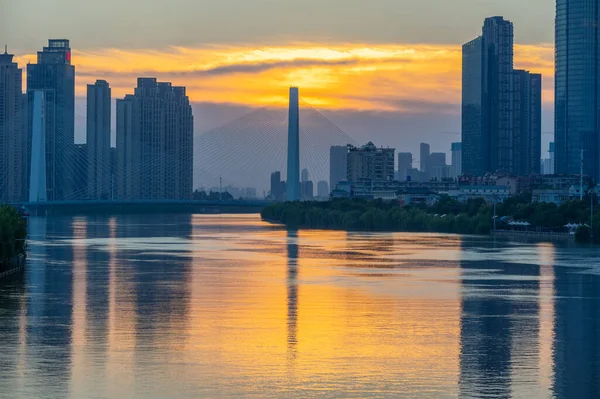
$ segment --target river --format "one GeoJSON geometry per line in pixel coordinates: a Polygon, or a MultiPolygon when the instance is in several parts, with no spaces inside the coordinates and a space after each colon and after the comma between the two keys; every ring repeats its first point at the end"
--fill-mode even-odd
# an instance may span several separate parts
{"type": "Polygon", "coordinates": [[[257,215],[141,215],[110,217],[31,217],[29,223],[29,253],[25,275],[0,284],[0,398],[285,398],[289,397],[398,398],[600,398],[600,250],[542,243],[511,243],[488,238],[433,234],[354,233],[323,231],[289,231],[261,222],[257,215]]]}

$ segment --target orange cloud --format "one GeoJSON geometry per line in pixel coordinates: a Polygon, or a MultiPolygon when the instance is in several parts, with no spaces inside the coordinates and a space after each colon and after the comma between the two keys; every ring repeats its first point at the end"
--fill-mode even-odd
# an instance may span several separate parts
{"type": "MultiPolygon", "coordinates": [[[[320,108],[341,109],[377,110],[418,113],[427,104],[435,104],[439,112],[453,112],[461,97],[461,47],[452,45],[356,44],[321,45],[304,43],[286,46],[270,46],[255,48],[227,46],[212,46],[197,48],[173,47],[163,51],[106,49],[94,51],[73,51],[73,60],[77,69],[77,95],[85,95],[85,85],[97,79],[106,79],[112,84],[114,96],[119,97],[132,92],[138,76],[152,76],[188,87],[188,93],[193,101],[201,101],[250,105],[285,105],[288,86],[301,87],[301,96],[309,103],[320,108]]],[[[545,77],[544,101],[552,101],[553,47],[549,45],[530,46],[516,45],[515,50],[515,67],[543,73],[545,77]]],[[[20,57],[19,62],[34,61],[34,56],[20,57]]]]}

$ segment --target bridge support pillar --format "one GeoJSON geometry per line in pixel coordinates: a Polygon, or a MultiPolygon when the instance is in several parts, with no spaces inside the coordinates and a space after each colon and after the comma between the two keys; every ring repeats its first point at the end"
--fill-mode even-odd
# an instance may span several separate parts
{"type": "Polygon", "coordinates": [[[289,102],[288,142],[287,172],[286,195],[286,201],[300,201],[300,176],[299,131],[299,92],[298,88],[290,87],[289,102]]]}

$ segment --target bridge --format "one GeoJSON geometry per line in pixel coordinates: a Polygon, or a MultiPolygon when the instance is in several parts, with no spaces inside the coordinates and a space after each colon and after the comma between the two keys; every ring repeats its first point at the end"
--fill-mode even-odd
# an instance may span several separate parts
{"type": "MultiPolygon", "coordinates": [[[[27,189],[14,204],[25,207],[30,214],[54,213],[135,212],[257,212],[269,203],[259,193],[268,193],[271,182],[271,173],[279,171],[283,180],[287,180],[288,200],[300,200],[300,170],[307,169],[315,187],[319,181],[329,182],[330,147],[358,144],[320,112],[301,98],[298,89],[291,88],[289,107],[262,107],[219,127],[203,133],[168,131],[157,141],[154,133],[143,136],[146,132],[135,134],[124,128],[122,134],[117,127],[116,147],[110,148],[110,159],[102,161],[101,166],[87,157],[95,143],[75,144],[74,139],[55,126],[53,131],[46,131],[46,118],[51,118],[57,107],[48,104],[43,92],[34,94],[32,131],[28,146],[31,150],[27,157],[27,189]],[[229,191],[233,186],[241,189],[252,188],[259,194],[228,201],[215,201],[213,197],[200,200],[192,190],[201,190],[207,193],[229,191]],[[105,178],[95,179],[99,169],[106,174],[105,178]]],[[[5,182],[0,182],[0,202],[4,202],[2,194],[7,188],[5,182]]]]}
{"type": "Polygon", "coordinates": [[[41,215],[64,214],[74,215],[83,214],[140,214],[163,213],[208,214],[229,213],[258,213],[270,203],[265,200],[226,200],[222,201],[200,200],[138,200],[132,201],[110,200],[90,200],[86,201],[51,201],[14,204],[24,208],[31,215],[41,215]]]}

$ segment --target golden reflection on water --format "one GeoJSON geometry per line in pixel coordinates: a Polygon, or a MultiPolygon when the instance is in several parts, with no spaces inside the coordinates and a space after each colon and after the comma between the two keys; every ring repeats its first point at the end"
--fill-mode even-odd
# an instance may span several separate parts
{"type": "MultiPolygon", "coordinates": [[[[491,393],[521,397],[549,397],[554,379],[555,305],[554,290],[556,247],[546,244],[514,247],[509,250],[473,238],[430,234],[369,234],[328,231],[290,231],[263,223],[255,216],[210,216],[138,218],[73,218],[58,241],[47,245],[64,245],[60,253],[71,258],[72,319],[52,319],[71,324],[69,346],[60,348],[69,356],[68,379],[70,397],[259,397],[320,396],[327,392],[346,397],[481,397],[491,393]]],[[[20,316],[18,360],[22,363],[30,341],[25,324],[35,322],[43,310],[37,306],[39,295],[29,307],[35,313],[20,316]]],[[[31,282],[61,278],[66,266],[56,260],[32,268],[31,282]]],[[[23,372],[19,386],[25,387],[29,374],[23,372]]],[[[22,388],[29,398],[37,392],[22,388]]]]}
{"type": "Polygon", "coordinates": [[[546,393],[552,391],[552,384],[554,379],[553,358],[555,331],[554,320],[555,320],[554,297],[554,273],[556,250],[553,244],[545,243],[537,245],[539,255],[540,273],[540,289],[539,298],[540,320],[539,340],[540,350],[539,362],[540,378],[539,384],[546,393]]]}

